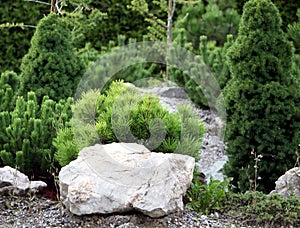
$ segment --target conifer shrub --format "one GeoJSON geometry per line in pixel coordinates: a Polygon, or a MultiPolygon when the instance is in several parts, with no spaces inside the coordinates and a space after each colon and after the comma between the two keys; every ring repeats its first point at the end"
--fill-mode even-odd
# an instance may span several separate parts
{"type": "Polygon", "coordinates": [[[231,34],[236,35],[240,19],[240,16],[237,11],[234,1],[220,1],[208,0],[206,4],[204,1],[197,1],[193,3],[184,4],[179,15],[174,24],[174,39],[178,36],[181,31],[184,31],[184,35],[189,43],[190,41],[193,46],[194,52],[198,53],[199,49],[200,39],[201,36],[207,36],[209,41],[215,41],[217,44],[217,46],[222,46],[226,41],[226,35],[231,34]]]}
{"type": "MultiPolygon", "coordinates": [[[[117,40],[118,42],[111,40],[107,46],[103,46],[101,52],[97,55],[94,49],[88,46],[84,49],[80,50],[80,56],[88,67],[80,84],[79,90],[85,91],[92,89],[96,89],[102,86],[102,91],[108,88],[111,83],[116,80],[123,80],[124,82],[141,83],[148,87],[149,84],[146,78],[153,78],[162,79],[166,65],[161,65],[156,63],[150,62],[145,54],[147,50],[152,51],[153,55],[150,56],[155,59],[155,54],[159,56],[157,59],[164,56],[164,54],[153,53],[153,50],[150,46],[148,50],[147,44],[142,47],[138,44],[136,44],[136,40],[129,38],[128,42],[126,42],[126,36],[122,35],[119,35],[117,40]],[[137,56],[137,51],[138,47],[142,54],[137,56]],[[90,80],[84,80],[88,78],[90,80]]],[[[142,41],[149,42],[146,38],[142,41]]],[[[76,91],[79,95],[81,91],[76,91]]]]}
{"type": "MultiPolygon", "coordinates": [[[[298,8],[300,8],[300,1],[296,0],[291,0],[287,1],[283,0],[272,0],[272,1],[278,9],[281,16],[283,22],[283,26],[282,27],[284,31],[287,27],[287,25],[297,21],[296,13],[298,8]]],[[[236,4],[237,3],[238,11],[241,15],[242,13],[244,4],[248,1],[246,0],[235,0],[236,4]]]]}
{"type": "Polygon", "coordinates": [[[258,190],[268,192],[275,188],[275,181],[287,170],[294,166],[296,159],[295,152],[299,143],[300,115],[299,96],[299,81],[291,73],[293,53],[292,45],[288,40],[281,28],[281,19],[278,10],[270,0],[250,0],[245,5],[240,25],[237,39],[229,49],[227,55],[232,78],[227,84],[224,91],[227,111],[227,126],[225,138],[227,145],[226,153],[230,156],[224,168],[225,175],[233,178],[232,182],[238,190],[245,191],[249,189],[250,185],[249,180],[254,180],[254,170],[257,169],[258,190]],[[251,155],[252,151],[262,156],[259,167],[255,167],[255,161],[251,155]]]}
{"type": "Polygon", "coordinates": [[[53,158],[55,150],[52,144],[52,140],[56,135],[56,130],[59,128],[63,128],[70,118],[72,114],[71,111],[71,104],[74,99],[61,100],[58,102],[53,101],[46,96],[44,96],[41,104],[39,105],[37,101],[37,98],[34,92],[29,92],[26,100],[22,97],[18,97],[16,100],[15,107],[12,112],[6,111],[0,112],[0,166],[8,165],[12,167],[15,167],[30,177],[35,178],[41,176],[45,177],[49,176],[52,166],[55,165],[53,158]]]}
{"type": "MultiPolygon", "coordinates": [[[[211,79],[209,78],[215,77],[221,89],[224,88],[227,82],[231,77],[229,69],[226,58],[226,53],[228,48],[232,45],[233,41],[233,36],[228,34],[226,43],[221,47],[216,47],[216,42],[207,40],[207,36],[201,36],[200,39],[200,48],[199,46],[200,53],[197,57],[202,64],[202,69],[199,69],[199,65],[195,67],[191,62],[190,71],[193,75],[183,72],[175,68],[170,68],[170,72],[171,80],[175,82],[180,86],[184,87],[190,99],[197,105],[201,107],[208,108],[209,106],[207,99],[208,94],[204,95],[203,90],[208,86],[203,84],[201,85],[197,84],[198,81],[204,82],[211,79]],[[195,80],[195,76],[202,77],[195,80]]],[[[181,39],[176,40],[181,44],[185,44],[189,46],[185,41],[181,42],[181,39]]],[[[212,91],[215,89],[211,88],[209,89],[212,91]]],[[[212,96],[217,96],[217,94],[213,94],[212,96]]]]}
{"type": "Polygon", "coordinates": [[[19,78],[17,74],[15,72],[11,71],[4,71],[0,76],[0,112],[3,111],[12,111],[14,107],[16,98],[17,92],[19,88],[19,78]]]}
{"type": "MultiPolygon", "coordinates": [[[[109,84],[113,81],[118,80],[122,80],[125,82],[135,82],[143,79],[153,77],[160,78],[163,76],[156,71],[161,70],[158,64],[152,63],[147,63],[145,59],[139,56],[141,63],[136,63],[129,66],[119,71],[110,78],[110,82],[109,84]]],[[[123,46],[132,44],[137,42],[137,40],[130,37],[126,43],[126,35],[118,35],[117,39],[117,43],[111,42],[109,46],[103,48],[103,52],[110,51],[110,58],[112,62],[116,60],[123,63],[127,63],[128,56],[132,57],[136,55],[136,50],[128,48],[125,53],[120,53],[120,50],[123,46]]],[[[145,36],[142,42],[150,42],[145,36]]]]}
{"type": "Polygon", "coordinates": [[[134,142],[142,144],[152,151],[157,151],[167,153],[177,153],[189,155],[198,159],[198,155],[205,130],[204,126],[200,119],[196,118],[196,114],[192,109],[185,105],[178,108],[178,113],[172,114],[160,104],[159,99],[153,96],[140,94],[135,87],[130,86],[120,81],[115,81],[110,85],[109,89],[102,94],[96,91],[90,91],[83,95],[82,99],[76,102],[73,107],[74,117],[72,124],[74,130],[62,129],[54,140],[54,144],[57,149],[55,157],[61,165],[66,165],[76,157],[79,150],[88,145],[84,141],[91,145],[96,142],[104,144],[115,142],[134,142]],[[97,96],[96,106],[93,105],[94,101],[89,100],[97,96]],[[92,136],[96,133],[96,139],[92,136]],[[68,152],[72,150],[72,155],[68,152]],[[78,147],[75,149],[74,145],[78,147]]]}
{"type": "Polygon", "coordinates": [[[297,15],[298,19],[297,21],[292,23],[287,26],[287,32],[289,37],[293,42],[295,49],[295,53],[300,54],[300,7],[297,11],[297,15]]]}
{"type": "Polygon", "coordinates": [[[54,14],[50,14],[41,20],[40,20],[31,41],[31,46],[28,53],[22,59],[20,80],[21,82],[19,94],[26,98],[27,92],[34,91],[39,104],[42,100],[43,96],[47,96],[55,101],[59,101],[61,99],[65,99],[74,95],[77,85],[83,74],[84,70],[84,63],[75,53],[70,34],[66,22],[58,15],[54,14]]]}

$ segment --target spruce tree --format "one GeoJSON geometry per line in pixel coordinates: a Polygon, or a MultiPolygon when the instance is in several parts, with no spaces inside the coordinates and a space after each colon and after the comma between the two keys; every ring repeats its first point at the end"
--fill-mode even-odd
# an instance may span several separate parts
{"type": "MultiPolygon", "coordinates": [[[[280,13],[283,23],[283,27],[281,27],[285,30],[287,27],[287,25],[298,20],[297,19],[296,13],[298,8],[300,8],[300,1],[298,0],[288,0],[290,1],[282,0],[272,0],[272,1],[278,9],[280,13]]],[[[240,14],[242,13],[243,5],[249,0],[235,0],[236,4],[237,4],[238,10],[240,14]]]]}
{"type": "Polygon", "coordinates": [[[21,87],[19,93],[25,97],[29,91],[34,91],[37,97],[39,104],[43,96],[47,95],[51,99],[58,101],[74,95],[77,85],[83,74],[84,70],[84,65],[81,59],[76,54],[71,41],[70,32],[64,19],[58,15],[54,14],[50,14],[39,22],[35,33],[32,39],[29,51],[22,60],[20,80],[21,82],[21,87]]]}
{"type": "Polygon", "coordinates": [[[295,152],[299,143],[298,135],[300,127],[299,84],[296,78],[292,76],[291,72],[293,53],[293,48],[281,28],[281,18],[278,10],[271,0],[250,0],[245,4],[237,38],[233,45],[227,50],[228,62],[232,77],[225,88],[225,100],[227,108],[227,129],[225,139],[227,143],[226,151],[229,156],[229,159],[223,170],[227,176],[234,177],[233,183],[242,191],[248,190],[252,181],[258,183],[258,190],[268,192],[274,188],[276,179],[286,171],[294,166],[296,159],[295,152]],[[262,156],[256,168],[254,154],[262,156]],[[255,167],[259,173],[255,180],[255,167]]]}

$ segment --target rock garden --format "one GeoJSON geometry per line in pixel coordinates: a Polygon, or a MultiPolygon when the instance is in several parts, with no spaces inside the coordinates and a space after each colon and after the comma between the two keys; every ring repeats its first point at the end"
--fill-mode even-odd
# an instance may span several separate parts
{"type": "Polygon", "coordinates": [[[133,228],[162,227],[300,227],[300,38],[300,5],[297,1],[245,0],[207,1],[158,0],[120,1],[51,0],[4,3],[0,8],[1,52],[0,61],[0,227],[128,227],[133,228]],[[16,23],[17,18],[25,21],[16,23]]]}

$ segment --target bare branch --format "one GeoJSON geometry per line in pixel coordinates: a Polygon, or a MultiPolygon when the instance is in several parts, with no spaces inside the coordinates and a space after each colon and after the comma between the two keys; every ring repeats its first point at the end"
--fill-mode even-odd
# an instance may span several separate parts
{"type": "Polygon", "coordinates": [[[175,11],[176,4],[176,0],[173,0],[172,8],[170,16],[172,19],[175,11]]]}
{"type": "Polygon", "coordinates": [[[56,9],[59,15],[60,14],[61,16],[62,12],[61,13],[62,6],[60,7],[57,5],[63,1],[64,0],[57,0],[55,4],[56,9]]]}
{"type": "Polygon", "coordinates": [[[38,27],[33,25],[28,25],[24,24],[23,27],[36,28],[38,27]]]}
{"type": "Polygon", "coordinates": [[[74,13],[78,11],[82,11],[84,8],[84,7],[80,5],[76,7],[72,13],[74,13]]]}
{"type": "Polygon", "coordinates": [[[23,1],[32,2],[39,3],[39,4],[52,5],[49,3],[37,0],[25,0],[23,1]]]}
{"type": "Polygon", "coordinates": [[[5,24],[0,24],[0,28],[7,28],[18,27],[23,29],[25,27],[35,28],[38,26],[24,24],[22,23],[3,23],[5,24]]]}

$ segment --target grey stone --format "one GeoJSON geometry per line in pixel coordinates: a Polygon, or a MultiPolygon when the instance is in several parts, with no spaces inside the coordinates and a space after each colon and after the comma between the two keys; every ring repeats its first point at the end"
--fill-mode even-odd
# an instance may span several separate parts
{"type": "Polygon", "coordinates": [[[31,181],[30,184],[30,191],[34,192],[38,192],[42,190],[47,187],[47,184],[45,182],[41,181],[31,181]]]}
{"type": "Polygon", "coordinates": [[[186,92],[183,88],[177,87],[168,87],[163,90],[159,92],[161,93],[159,95],[163,97],[176,98],[184,99],[188,99],[188,96],[186,92]]]}
{"type": "Polygon", "coordinates": [[[175,154],[167,154],[150,152],[145,146],[133,143],[111,143],[113,144],[101,145],[97,144],[93,146],[85,148],[80,152],[78,158],[66,166],[62,168],[59,175],[61,199],[65,206],[73,213],[78,215],[100,213],[104,214],[116,212],[125,212],[135,210],[139,211],[151,217],[160,217],[184,208],[182,198],[192,181],[195,162],[194,158],[185,155],[175,154]]]}
{"type": "Polygon", "coordinates": [[[0,194],[3,195],[11,194],[18,195],[24,195],[29,192],[36,192],[43,189],[43,188],[47,187],[47,184],[41,181],[30,181],[28,177],[24,174],[17,170],[8,166],[7,166],[0,168],[0,194]]]}
{"type": "Polygon", "coordinates": [[[280,176],[278,180],[274,183],[276,184],[275,190],[272,191],[271,194],[276,193],[280,194],[286,197],[291,196],[289,195],[293,194],[298,197],[300,197],[300,167],[296,167],[287,171],[284,175],[280,176]]]}

